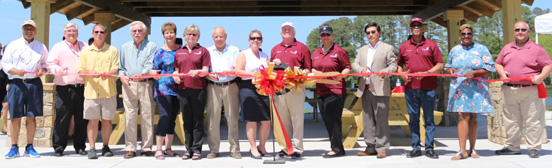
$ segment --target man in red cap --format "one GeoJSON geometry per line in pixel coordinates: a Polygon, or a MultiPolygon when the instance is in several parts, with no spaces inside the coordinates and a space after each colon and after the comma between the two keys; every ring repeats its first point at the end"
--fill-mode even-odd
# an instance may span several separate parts
{"type": "MultiPolygon", "coordinates": [[[[433,113],[435,104],[435,90],[437,87],[437,76],[417,76],[411,77],[406,74],[400,76],[405,82],[405,96],[408,113],[410,117],[411,143],[413,150],[406,157],[411,158],[421,156],[421,146],[419,129],[420,129],[419,121],[420,115],[420,106],[423,107],[426,133],[425,148],[427,157],[437,159],[438,157],[433,148],[435,126],[433,113]]],[[[416,17],[411,19],[410,24],[410,29],[412,33],[412,38],[401,44],[399,55],[397,72],[402,73],[437,73],[443,70],[444,65],[441,52],[437,44],[433,41],[423,36],[423,22],[421,18],[416,17]]]]}

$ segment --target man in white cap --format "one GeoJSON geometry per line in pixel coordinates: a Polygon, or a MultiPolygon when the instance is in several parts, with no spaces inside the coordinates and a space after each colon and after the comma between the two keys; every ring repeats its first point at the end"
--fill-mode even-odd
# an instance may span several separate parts
{"type": "Polygon", "coordinates": [[[8,154],[4,155],[6,159],[14,158],[19,156],[19,150],[17,144],[20,130],[21,118],[26,116],[27,144],[23,155],[33,157],[40,157],[40,153],[36,152],[32,145],[36,128],[36,122],[35,117],[43,116],[43,89],[42,82],[39,77],[46,71],[46,63],[48,52],[46,46],[34,38],[36,31],[36,23],[32,20],[26,20],[22,26],[22,31],[23,37],[16,40],[10,43],[1,61],[4,72],[7,73],[10,80],[8,94],[8,100],[11,123],[10,129],[12,146],[8,154]]]}
{"type": "MultiPolygon", "coordinates": [[[[289,137],[292,137],[292,141],[294,149],[294,153],[290,154],[291,158],[294,159],[301,158],[303,150],[303,138],[304,116],[305,88],[301,85],[301,89],[297,91],[295,88],[285,94],[274,96],[275,104],[277,108],[283,124],[289,137]]],[[[271,55],[271,61],[278,65],[285,62],[290,67],[298,67],[309,72],[311,68],[311,59],[310,52],[307,46],[295,39],[295,31],[293,23],[286,22],[281,25],[281,34],[283,41],[272,48],[271,55]]],[[[284,156],[288,153],[285,150],[285,144],[279,144],[282,148],[278,155],[280,156],[284,156]]],[[[265,153],[265,151],[261,151],[260,152],[265,153]]]]}

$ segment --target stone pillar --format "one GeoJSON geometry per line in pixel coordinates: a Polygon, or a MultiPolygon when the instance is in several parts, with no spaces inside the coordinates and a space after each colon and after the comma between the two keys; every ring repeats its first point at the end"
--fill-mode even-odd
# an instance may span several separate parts
{"type": "Polygon", "coordinates": [[[443,117],[443,121],[441,125],[448,126],[456,126],[458,122],[458,118],[456,113],[452,113],[447,111],[448,102],[449,98],[450,80],[450,78],[439,78],[438,86],[436,90],[436,99],[439,101],[436,101],[436,106],[435,111],[440,111],[444,113],[443,117]]]}
{"type": "MultiPolygon", "coordinates": [[[[55,107],[54,100],[55,84],[51,83],[43,83],[43,100],[44,104],[43,111],[43,116],[40,117],[36,117],[36,129],[35,136],[33,141],[33,145],[37,147],[52,147],[52,141],[53,131],[55,116],[55,107]]],[[[27,145],[26,116],[21,119],[20,135],[19,133],[18,146],[22,147],[27,145]]],[[[12,143],[10,138],[12,134],[9,134],[6,140],[6,146],[11,146],[12,143]]],[[[11,126],[9,121],[7,126],[11,126]]]]}
{"type": "Polygon", "coordinates": [[[115,16],[113,13],[106,11],[102,11],[94,13],[94,22],[99,23],[105,26],[107,34],[106,33],[105,43],[112,45],[111,44],[111,37],[112,31],[111,33],[112,27],[112,22],[115,21],[115,16]]]}
{"type": "Polygon", "coordinates": [[[515,23],[522,20],[521,17],[521,0],[502,0],[502,12],[503,16],[502,18],[503,32],[503,36],[504,44],[507,44],[514,41],[515,40],[515,36],[513,32],[515,27],[515,23]]]}
{"type": "MultiPolygon", "coordinates": [[[[505,143],[506,135],[504,127],[503,118],[503,100],[502,102],[503,97],[501,89],[503,82],[489,82],[489,89],[491,96],[491,100],[493,105],[494,111],[493,115],[489,115],[487,118],[488,122],[487,128],[488,140],[497,144],[504,145],[505,143]]],[[[548,142],[547,136],[543,136],[545,137],[541,140],[543,144],[548,142]]],[[[525,139],[522,134],[522,144],[525,144],[525,139]]],[[[546,128],[542,134],[547,135],[546,128]]],[[[545,118],[543,118],[542,121],[545,122],[545,118]]]]}
{"type": "MultiPolygon", "coordinates": [[[[36,24],[37,28],[37,32],[35,36],[36,40],[40,41],[41,42],[47,47],[49,47],[49,37],[50,13],[50,4],[56,2],[56,0],[28,0],[26,1],[31,3],[31,20],[34,20],[36,24]]],[[[41,78],[43,82],[44,83],[53,81],[53,76],[51,75],[46,75],[42,77],[41,78]]]]}
{"type": "Polygon", "coordinates": [[[459,29],[462,23],[462,18],[463,20],[464,16],[463,10],[450,9],[445,12],[444,17],[444,22],[445,20],[447,24],[448,42],[448,46],[449,52],[452,47],[453,47],[459,44],[460,44],[459,33],[459,29]]]}

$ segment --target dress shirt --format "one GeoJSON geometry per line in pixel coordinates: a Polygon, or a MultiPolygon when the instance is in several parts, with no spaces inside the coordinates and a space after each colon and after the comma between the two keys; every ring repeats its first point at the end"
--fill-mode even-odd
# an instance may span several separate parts
{"type": "Polygon", "coordinates": [[[149,70],[151,70],[153,66],[153,59],[157,50],[157,45],[145,39],[137,47],[133,40],[122,45],[120,52],[120,56],[119,75],[123,75],[130,76],[142,74],[149,74],[149,70]]]}
{"type": "MultiPolygon", "coordinates": [[[[92,45],[83,49],[80,56],[78,64],[78,71],[88,70],[92,70],[98,73],[106,73],[113,69],[117,69],[119,65],[119,57],[118,52],[116,48],[110,45],[105,43],[99,50],[96,46],[92,45]]],[[[84,95],[86,99],[110,98],[117,95],[117,91],[116,87],[115,78],[111,77],[104,80],[100,78],[85,77],[85,86],[84,95]]]]}
{"type": "MultiPolygon", "coordinates": [[[[546,65],[552,65],[552,62],[549,56],[543,48],[539,45],[533,42],[529,39],[523,47],[518,47],[515,41],[505,45],[499,54],[497,58],[496,63],[502,65],[505,71],[509,72],[509,77],[513,78],[538,75],[546,65]]],[[[526,84],[524,85],[534,84],[530,81],[511,81],[510,84],[526,84]]]]}
{"type": "Polygon", "coordinates": [[[46,63],[48,54],[48,51],[45,45],[34,38],[32,42],[28,42],[22,37],[8,44],[9,46],[6,50],[2,59],[1,62],[4,71],[8,76],[9,79],[28,79],[35,78],[35,74],[31,74],[27,73],[23,77],[16,75],[10,74],[7,72],[13,68],[17,69],[21,69],[30,72],[35,72],[39,69],[47,67],[46,63]]]}
{"type": "Polygon", "coordinates": [[[78,75],[78,67],[77,67],[80,54],[83,48],[89,46],[83,42],[79,41],[74,45],[69,42],[65,40],[55,44],[52,48],[49,54],[47,61],[48,68],[50,72],[55,73],[66,68],[68,69],[65,72],[69,75],[60,76],[62,75],[56,75],[53,81],[56,85],[60,85],[62,86],[70,84],[84,84],[84,79],[78,75]]]}
{"type": "MultiPolygon", "coordinates": [[[[371,70],[371,66],[378,46],[380,43],[380,41],[378,41],[375,46],[372,46],[371,43],[368,43],[369,50],[368,50],[366,59],[367,63],[367,68],[368,68],[366,72],[372,72],[371,70]]],[[[371,84],[370,82],[370,78],[368,77],[366,77],[366,83],[364,84],[371,84]]]]}
{"type": "MultiPolygon", "coordinates": [[[[222,52],[219,52],[215,46],[208,47],[207,50],[209,50],[211,63],[210,72],[220,72],[227,71],[233,69],[234,69],[236,59],[239,54],[240,50],[236,47],[231,45],[226,45],[222,52]]],[[[228,76],[222,77],[217,75],[219,81],[215,81],[211,79],[208,79],[214,82],[226,82],[235,79],[235,77],[233,76],[228,76]]]]}

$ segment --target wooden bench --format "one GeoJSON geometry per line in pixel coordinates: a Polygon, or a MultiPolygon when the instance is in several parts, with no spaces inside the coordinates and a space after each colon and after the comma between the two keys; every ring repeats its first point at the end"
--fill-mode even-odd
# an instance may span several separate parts
{"type": "MultiPolygon", "coordinates": [[[[362,102],[361,98],[353,98],[357,100],[351,100],[354,104],[348,108],[344,108],[342,116],[342,129],[344,141],[344,148],[350,149],[354,147],[358,139],[363,132],[362,109],[362,102]]],[[[408,125],[409,121],[409,117],[406,106],[406,101],[403,93],[393,93],[390,98],[389,109],[389,126],[393,128],[396,126],[400,126],[404,132],[407,137],[411,137],[411,133],[408,125]]],[[[423,129],[420,129],[420,138],[423,144],[425,144],[425,131],[424,127],[425,123],[423,119],[423,110],[421,110],[421,114],[420,127],[423,129]]],[[[442,121],[443,112],[434,111],[434,117],[436,126],[442,121]]],[[[346,102],[350,99],[349,95],[344,102],[346,102]]]]}
{"type": "MultiPolygon", "coordinates": [[[[116,118],[113,120],[111,120],[111,123],[116,125],[113,130],[109,140],[109,145],[116,145],[119,141],[124,133],[125,127],[125,116],[123,107],[116,110],[116,118]]],[[[185,144],[185,137],[184,133],[183,124],[182,114],[180,111],[176,119],[175,130],[175,132],[179,138],[182,144],[185,144]]],[[[153,125],[154,125],[158,124],[159,116],[158,114],[155,114],[153,120],[153,125]]],[[[141,119],[140,115],[138,115],[137,124],[140,125],[141,119]]],[[[154,137],[155,139],[155,134],[154,137]]]]}

